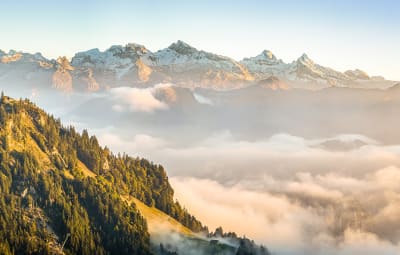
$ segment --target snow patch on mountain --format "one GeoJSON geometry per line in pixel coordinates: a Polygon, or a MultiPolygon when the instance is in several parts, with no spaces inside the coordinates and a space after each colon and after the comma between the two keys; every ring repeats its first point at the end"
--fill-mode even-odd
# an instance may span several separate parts
{"type": "Polygon", "coordinates": [[[154,60],[150,63],[154,67],[160,67],[167,71],[175,73],[191,73],[199,78],[213,80],[218,82],[229,78],[232,80],[252,80],[251,76],[246,69],[238,62],[230,58],[203,51],[200,51],[193,47],[181,41],[177,41],[176,43],[171,44],[168,48],[158,51],[154,55],[154,60]]]}
{"type": "Polygon", "coordinates": [[[193,95],[197,102],[201,104],[212,105],[214,105],[211,99],[197,93],[193,93],[193,95]]]}
{"type": "Polygon", "coordinates": [[[264,50],[263,52],[258,55],[254,57],[248,58],[243,59],[240,63],[246,67],[252,75],[259,79],[264,79],[270,76],[284,76],[287,69],[288,65],[281,60],[276,58],[276,57],[272,52],[268,50],[264,50]]]}

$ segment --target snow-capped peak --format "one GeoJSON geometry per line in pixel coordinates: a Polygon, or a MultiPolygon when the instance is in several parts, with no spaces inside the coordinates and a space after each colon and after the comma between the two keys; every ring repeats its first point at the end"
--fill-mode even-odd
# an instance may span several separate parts
{"type": "Polygon", "coordinates": [[[257,56],[243,59],[240,63],[246,67],[252,75],[260,79],[265,79],[272,75],[281,76],[287,66],[281,59],[277,59],[275,55],[269,50],[265,50],[257,56]]]}
{"type": "Polygon", "coordinates": [[[202,65],[202,66],[210,64],[219,66],[225,62],[229,62],[233,65],[239,64],[234,60],[230,58],[199,50],[180,40],[176,41],[178,42],[173,43],[167,48],[155,52],[153,56],[155,61],[153,65],[168,65],[172,64],[174,65],[179,64],[202,65]]]}
{"type": "Polygon", "coordinates": [[[144,46],[137,44],[130,43],[125,46],[117,45],[112,46],[108,49],[102,52],[97,48],[82,52],[77,53],[72,59],[72,65],[77,66],[81,66],[94,68],[98,68],[104,70],[111,70],[118,72],[120,69],[125,71],[131,68],[141,56],[151,53],[144,46]]]}
{"type": "Polygon", "coordinates": [[[43,57],[41,53],[37,53],[33,54],[20,51],[11,50],[7,53],[0,51],[0,62],[3,63],[22,62],[33,62],[44,61],[48,62],[50,61],[43,57]]]}
{"type": "Polygon", "coordinates": [[[144,55],[149,53],[150,52],[145,46],[138,44],[134,43],[130,43],[125,46],[125,47],[127,51],[131,51],[134,52],[139,55],[144,55]]]}
{"type": "Polygon", "coordinates": [[[141,56],[151,53],[149,50],[142,45],[133,43],[130,43],[124,46],[118,45],[116,45],[112,46],[104,52],[110,52],[114,56],[122,58],[131,58],[135,59],[141,56]]]}
{"type": "Polygon", "coordinates": [[[184,55],[188,54],[192,54],[197,52],[199,51],[195,48],[184,42],[180,40],[179,40],[176,42],[171,44],[168,48],[180,54],[184,54],[184,55]]]}
{"type": "Polygon", "coordinates": [[[315,65],[314,61],[310,59],[308,55],[305,53],[303,53],[297,60],[296,62],[300,64],[302,64],[310,67],[315,65]]]}
{"type": "Polygon", "coordinates": [[[283,61],[279,59],[277,59],[275,55],[270,51],[268,50],[264,50],[258,55],[257,56],[243,59],[242,62],[248,62],[246,63],[253,62],[257,62],[260,64],[266,64],[270,65],[279,64],[283,64],[283,61]]]}
{"type": "Polygon", "coordinates": [[[276,58],[274,54],[270,51],[268,50],[264,50],[262,53],[262,55],[266,57],[268,59],[272,60],[276,60],[276,58]]]}

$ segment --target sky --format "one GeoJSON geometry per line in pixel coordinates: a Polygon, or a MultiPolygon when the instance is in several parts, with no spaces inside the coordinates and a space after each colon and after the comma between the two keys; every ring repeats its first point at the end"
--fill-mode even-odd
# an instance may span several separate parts
{"type": "Polygon", "coordinates": [[[46,57],[54,58],[61,55],[71,57],[77,52],[95,48],[104,50],[115,44],[122,45],[133,42],[145,45],[148,49],[155,51],[166,47],[178,40],[182,40],[197,48],[238,59],[258,55],[265,49],[271,50],[277,57],[289,63],[305,53],[317,63],[342,71],[359,68],[373,75],[381,75],[388,79],[400,80],[399,64],[400,54],[400,14],[400,1],[394,0],[296,0],[265,1],[257,0],[205,0],[201,1],[155,0],[132,1],[122,0],[89,0],[85,1],[79,0],[37,0],[1,0],[0,29],[1,33],[0,48],[4,51],[11,49],[42,53],[46,57]]]}

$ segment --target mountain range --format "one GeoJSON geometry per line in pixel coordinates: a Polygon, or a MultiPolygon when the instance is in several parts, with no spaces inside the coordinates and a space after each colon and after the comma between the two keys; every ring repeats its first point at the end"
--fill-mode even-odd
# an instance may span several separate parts
{"type": "Polygon", "coordinates": [[[52,88],[67,92],[74,91],[87,91],[92,92],[121,86],[134,87],[145,87],[158,83],[172,83],[181,87],[194,88],[207,88],[217,90],[230,90],[260,84],[274,89],[282,89],[299,88],[315,90],[330,87],[379,88],[384,89],[392,86],[397,82],[383,79],[385,78],[378,76],[370,76],[359,69],[342,72],[317,64],[305,54],[290,63],[286,63],[274,55],[271,51],[265,50],[256,56],[237,61],[231,58],[197,49],[182,41],[177,41],[166,48],[153,52],[142,45],[131,43],[124,46],[116,45],[104,51],[94,49],[77,53],[70,59],[61,56],[57,60],[44,58],[41,53],[32,54],[11,50],[7,53],[0,50],[0,85],[11,82],[17,86],[31,89],[52,88]]]}

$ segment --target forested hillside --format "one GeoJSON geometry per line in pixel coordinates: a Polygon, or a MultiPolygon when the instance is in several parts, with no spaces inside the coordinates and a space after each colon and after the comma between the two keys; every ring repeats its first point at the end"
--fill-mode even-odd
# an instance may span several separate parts
{"type": "Polygon", "coordinates": [[[237,237],[235,233],[224,234],[221,228],[213,234],[174,199],[174,192],[163,167],[141,158],[132,158],[125,154],[114,155],[107,147],[101,147],[95,136],[90,136],[85,129],[81,134],[72,127],[62,126],[61,121],[50,116],[27,100],[14,100],[2,94],[0,100],[0,254],[137,254],[177,254],[178,243],[166,243],[167,247],[157,243],[151,243],[146,219],[142,216],[136,204],[140,204],[142,212],[147,212],[147,217],[160,217],[158,221],[172,217],[178,229],[184,229],[192,234],[178,233],[170,233],[180,235],[185,246],[181,249],[179,254],[188,254],[184,249],[189,249],[198,254],[237,254],[262,255],[269,254],[265,248],[256,245],[248,239],[237,237]],[[216,244],[214,239],[226,239],[230,244],[216,244]]]}
{"type": "Polygon", "coordinates": [[[14,100],[2,95],[0,105],[0,204],[0,254],[47,254],[62,253],[62,243],[67,239],[63,249],[66,254],[150,254],[149,236],[145,220],[133,205],[129,205],[121,199],[121,195],[130,195],[150,206],[154,206],[170,215],[195,232],[206,230],[197,220],[173,200],[173,191],[163,168],[144,159],[132,158],[126,155],[115,155],[106,148],[101,147],[94,136],[90,137],[85,130],[81,135],[72,127],[63,127],[60,121],[48,115],[27,100],[14,100]]]}

